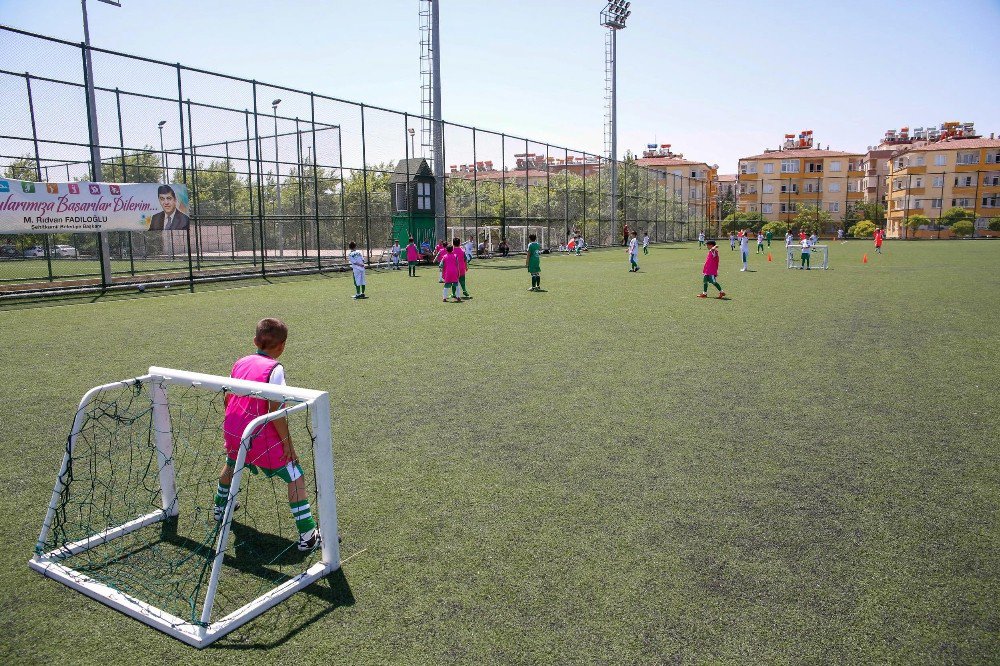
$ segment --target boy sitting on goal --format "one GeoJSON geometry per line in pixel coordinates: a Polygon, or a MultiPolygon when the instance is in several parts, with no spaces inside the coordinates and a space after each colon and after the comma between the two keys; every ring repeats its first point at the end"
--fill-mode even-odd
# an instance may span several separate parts
{"type": "MultiPolygon", "coordinates": [[[[286,418],[280,418],[269,422],[256,432],[244,462],[248,468],[259,468],[267,478],[278,477],[288,485],[288,503],[299,534],[297,545],[298,551],[313,551],[321,542],[321,535],[312,514],[301,468],[291,440],[286,418]]],[[[247,425],[257,417],[282,408],[280,403],[250,396],[243,396],[227,393],[225,397],[225,415],[223,425],[226,455],[215,497],[213,513],[216,522],[223,519],[243,433],[247,425]]],[[[256,353],[240,358],[233,367],[230,377],[279,385],[285,385],[284,368],[277,360],[284,351],[288,333],[287,327],[280,319],[266,318],[258,322],[254,339],[256,353]]],[[[237,501],[232,510],[240,508],[237,501]]]]}

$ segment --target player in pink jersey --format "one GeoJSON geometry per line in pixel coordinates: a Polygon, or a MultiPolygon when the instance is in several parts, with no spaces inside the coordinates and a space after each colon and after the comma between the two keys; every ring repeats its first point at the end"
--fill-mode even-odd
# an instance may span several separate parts
{"type": "Polygon", "coordinates": [[[413,237],[409,237],[409,242],[405,249],[406,251],[406,257],[408,265],[408,276],[416,276],[416,270],[420,257],[418,250],[413,237]]]}
{"type": "Polygon", "coordinates": [[[719,254],[714,240],[708,240],[706,243],[709,249],[703,269],[703,292],[697,295],[701,298],[707,298],[708,285],[711,283],[719,290],[718,298],[725,298],[725,294],[717,280],[717,276],[719,271],[719,254]]]}
{"type": "Polygon", "coordinates": [[[441,263],[442,278],[444,282],[443,295],[443,302],[448,302],[448,289],[451,288],[451,295],[455,302],[461,302],[461,300],[457,295],[457,288],[459,281],[459,270],[458,257],[452,246],[446,246],[441,256],[441,263]]]}
{"type": "Polygon", "coordinates": [[[457,255],[458,265],[458,281],[461,288],[463,298],[468,299],[473,298],[468,292],[466,284],[467,264],[467,258],[460,238],[457,237],[453,239],[453,254],[457,255]]]}
{"type": "MultiPolygon", "coordinates": [[[[299,533],[298,551],[311,551],[321,543],[321,535],[312,515],[301,467],[292,443],[286,418],[280,418],[269,422],[253,433],[250,448],[245,457],[246,466],[251,469],[258,468],[269,478],[277,476],[288,484],[288,502],[299,533]]],[[[223,426],[226,460],[221,472],[213,509],[215,520],[222,520],[224,516],[243,432],[249,423],[258,417],[284,407],[280,403],[259,398],[228,393],[225,399],[225,414],[223,426]]],[[[283,367],[277,360],[284,351],[288,333],[287,327],[280,319],[266,318],[258,322],[254,339],[257,349],[256,353],[242,358],[235,363],[231,374],[233,378],[281,385],[285,384],[283,367]]],[[[239,506],[238,500],[233,507],[234,512],[239,506]]]]}
{"type": "MultiPolygon", "coordinates": [[[[441,264],[446,248],[450,247],[442,241],[439,241],[435,249],[434,262],[441,266],[441,264]]],[[[445,282],[442,269],[439,275],[439,283],[445,282]]]]}

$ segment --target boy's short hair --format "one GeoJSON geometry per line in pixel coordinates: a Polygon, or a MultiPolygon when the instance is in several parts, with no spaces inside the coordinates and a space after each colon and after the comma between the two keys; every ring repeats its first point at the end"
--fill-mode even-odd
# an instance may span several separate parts
{"type": "Polygon", "coordinates": [[[411,243],[415,242],[413,237],[409,237],[408,241],[411,243]]]}
{"type": "Polygon", "coordinates": [[[352,250],[356,249],[356,243],[352,241],[352,242],[349,243],[348,248],[352,250]]]}
{"type": "Polygon", "coordinates": [[[453,243],[456,247],[461,245],[462,243],[461,239],[457,237],[456,236],[453,240],[453,243]]]}
{"type": "Polygon", "coordinates": [[[266,318],[259,321],[256,327],[254,342],[261,349],[265,350],[270,349],[286,341],[288,336],[288,327],[284,322],[276,318],[266,318]]]}
{"type": "Polygon", "coordinates": [[[716,241],[710,239],[706,241],[706,245],[709,246],[714,246],[716,245],[716,241]]]}
{"type": "Polygon", "coordinates": [[[534,241],[536,240],[536,235],[534,234],[530,234],[529,236],[529,240],[533,242],[534,241]]]}

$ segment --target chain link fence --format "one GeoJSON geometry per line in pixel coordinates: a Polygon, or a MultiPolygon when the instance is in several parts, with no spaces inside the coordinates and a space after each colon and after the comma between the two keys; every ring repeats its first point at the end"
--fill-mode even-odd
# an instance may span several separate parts
{"type": "MultiPolygon", "coordinates": [[[[423,117],[323,95],[91,47],[102,180],[106,182],[183,183],[190,189],[191,225],[187,231],[109,232],[111,286],[153,283],[180,283],[344,268],[347,243],[354,241],[372,263],[384,261],[392,242],[394,217],[400,215],[389,183],[398,166],[420,157],[431,163],[430,151],[413,141],[423,117]]],[[[619,208],[610,210],[610,161],[599,155],[503,133],[444,122],[444,201],[435,203],[450,235],[474,239],[489,252],[505,239],[513,252],[524,252],[530,232],[553,250],[578,233],[591,248],[621,243],[624,224],[660,242],[690,239],[703,230],[714,231],[705,183],[625,160],[619,163],[619,208]]],[[[63,183],[90,180],[93,174],[83,45],[0,26],[0,49],[5,55],[0,72],[0,92],[6,101],[0,112],[0,177],[63,183]]],[[[97,233],[0,235],[0,297],[102,288],[101,246],[97,233]]]]}

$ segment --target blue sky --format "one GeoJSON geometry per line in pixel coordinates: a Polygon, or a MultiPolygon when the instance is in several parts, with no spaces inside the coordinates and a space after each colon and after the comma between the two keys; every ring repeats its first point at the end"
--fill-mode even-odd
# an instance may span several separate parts
{"type": "MultiPolygon", "coordinates": [[[[646,142],[670,143],[687,157],[719,164],[722,172],[735,172],[737,159],[777,145],[784,133],[811,129],[822,146],[862,152],[892,127],[936,124],[946,120],[975,121],[980,132],[1000,132],[1000,0],[791,2],[633,0],[629,26],[619,38],[619,149],[641,150],[646,142]]],[[[223,0],[123,0],[121,9],[88,0],[94,45],[405,111],[419,111],[418,22],[416,0],[380,0],[376,2],[223,0]]],[[[602,151],[604,31],[597,20],[603,2],[588,0],[441,0],[443,110],[448,120],[592,151],[602,151]]],[[[0,0],[0,22],[12,26],[75,41],[82,40],[79,0],[0,0]]]]}

